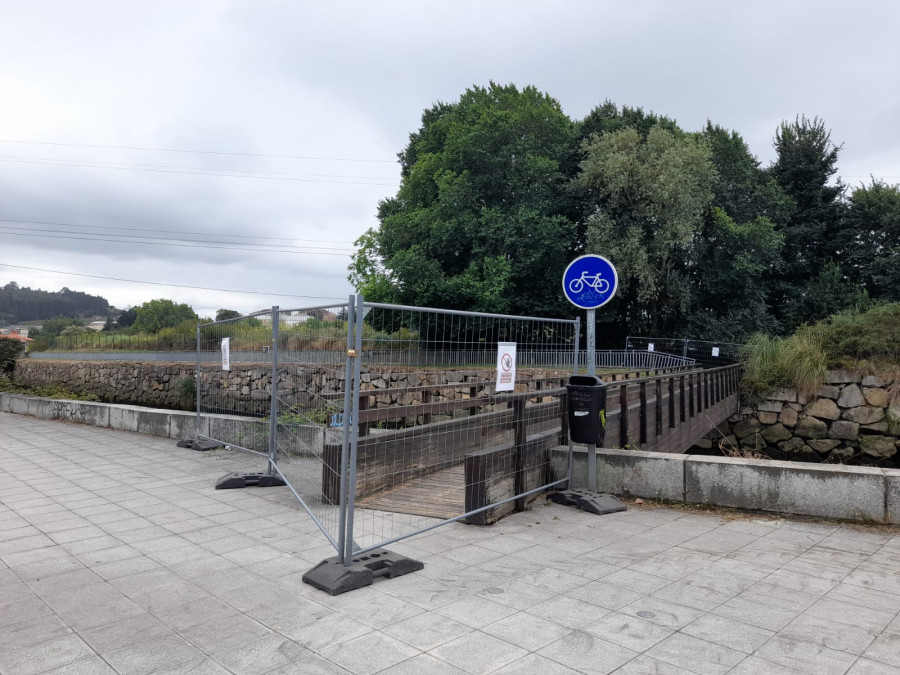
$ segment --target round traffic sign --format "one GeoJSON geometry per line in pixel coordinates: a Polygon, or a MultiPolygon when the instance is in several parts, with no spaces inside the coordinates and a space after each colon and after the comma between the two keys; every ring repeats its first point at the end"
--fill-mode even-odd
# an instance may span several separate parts
{"type": "Polygon", "coordinates": [[[595,309],[604,305],[610,301],[616,292],[618,281],[616,269],[609,260],[602,256],[590,254],[581,256],[572,261],[565,270],[562,281],[562,285],[565,296],[575,306],[584,309],[595,309]]]}

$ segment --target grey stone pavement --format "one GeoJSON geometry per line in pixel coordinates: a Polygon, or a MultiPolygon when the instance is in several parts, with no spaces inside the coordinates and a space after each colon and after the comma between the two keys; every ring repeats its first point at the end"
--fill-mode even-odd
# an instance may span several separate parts
{"type": "Polygon", "coordinates": [[[900,530],[630,506],[626,513],[598,517],[544,502],[488,528],[452,524],[389,548],[423,560],[425,570],[333,598],[302,583],[301,574],[333,551],[286,488],[214,491],[214,480],[252,457],[177,449],[172,440],[0,413],[0,674],[290,673],[419,674],[467,673],[768,674],[900,674],[900,530]]]}

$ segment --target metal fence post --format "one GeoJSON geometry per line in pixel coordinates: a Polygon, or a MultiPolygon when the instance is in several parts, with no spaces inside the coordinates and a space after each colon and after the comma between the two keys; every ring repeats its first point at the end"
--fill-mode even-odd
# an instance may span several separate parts
{"type": "Polygon", "coordinates": [[[195,438],[199,439],[201,434],[201,384],[202,380],[201,375],[201,329],[199,320],[196,327],[196,373],[195,377],[196,389],[195,393],[196,405],[196,431],[195,438]]]}
{"type": "Polygon", "coordinates": [[[343,409],[342,442],[340,469],[338,549],[338,562],[342,564],[349,564],[349,558],[345,558],[346,527],[347,517],[347,485],[349,462],[349,421],[351,414],[352,397],[351,386],[353,374],[353,360],[351,354],[355,341],[355,295],[349,295],[347,311],[347,326],[343,409]]]}
{"type": "Polygon", "coordinates": [[[362,348],[362,338],[364,311],[364,297],[359,293],[356,298],[356,316],[354,358],[353,369],[351,419],[345,419],[344,425],[350,429],[350,452],[348,478],[347,517],[344,564],[350,564],[353,556],[353,540],[355,508],[357,466],[358,434],[358,418],[362,348]]]}
{"type": "Polygon", "coordinates": [[[272,366],[270,380],[270,411],[269,434],[269,466],[268,471],[270,475],[275,475],[275,465],[277,461],[278,435],[278,406],[277,385],[278,379],[279,307],[274,305],[271,310],[272,330],[272,366]]]}

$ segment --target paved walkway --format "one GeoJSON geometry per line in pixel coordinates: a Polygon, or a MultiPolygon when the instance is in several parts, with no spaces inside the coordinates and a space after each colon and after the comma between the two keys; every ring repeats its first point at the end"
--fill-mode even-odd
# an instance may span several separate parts
{"type": "Polygon", "coordinates": [[[487,528],[454,524],[390,548],[424,560],[426,570],[334,598],[301,583],[302,573],[333,552],[285,488],[214,491],[214,480],[246,460],[230,453],[204,454],[176,448],[171,440],[0,413],[0,674],[194,673],[409,674],[475,673],[759,674],[900,674],[900,529],[852,527],[774,519],[734,519],[634,506],[626,513],[597,517],[555,505],[542,505],[487,528]]]}

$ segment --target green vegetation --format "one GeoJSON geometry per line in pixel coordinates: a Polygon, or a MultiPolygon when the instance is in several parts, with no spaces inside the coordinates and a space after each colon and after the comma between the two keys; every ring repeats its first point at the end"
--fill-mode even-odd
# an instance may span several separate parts
{"type": "Polygon", "coordinates": [[[627,335],[685,336],[740,343],[756,332],[782,336],[842,311],[900,300],[900,189],[876,179],[852,189],[835,180],[840,149],[822,120],[803,116],[781,123],[774,132],[775,161],[764,168],[738,133],[710,123],[699,132],[684,131],[673,119],[605,101],[581,120],[570,120],[553,98],[531,87],[492,85],[468,89],[457,102],[439,103],[424,112],[421,124],[399,156],[403,180],[397,195],[379,204],[379,225],[361,236],[348,279],[370,300],[426,306],[550,316],[575,315],[557,285],[566,264],[580,253],[606,254],[618,266],[620,291],[598,316],[605,345],[621,345],[627,335]]]}
{"type": "Polygon", "coordinates": [[[10,282],[0,288],[0,321],[11,323],[45,319],[53,316],[84,317],[97,315],[104,316],[110,314],[111,308],[107,300],[99,296],[94,296],[78,291],[73,291],[65,287],[59,291],[53,292],[19,286],[16,282],[10,282]]]}
{"type": "Polygon", "coordinates": [[[73,392],[64,388],[60,383],[50,383],[34,387],[18,384],[5,375],[0,375],[0,392],[26,395],[45,398],[64,399],[98,402],[102,399],[93,394],[84,394],[73,392]]]}
{"type": "Polygon", "coordinates": [[[25,344],[21,341],[5,337],[0,337],[0,375],[8,375],[13,371],[15,364],[15,360],[21,356],[25,351],[25,344]]]}
{"type": "Polygon", "coordinates": [[[779,387],[791,387],[811,394],[822,383],[826,369],[843,368],[858,369],[870,372],[895,372],[900,366],[900,302],[875,306],[867,311],[846,311],[814,324],[802,327],[787,338],[774,338],[761,334],[753,335],[749,341],[746,356],[746,369],[743,384],[745,389],[753,393],[759,393],[779,387]]]}

